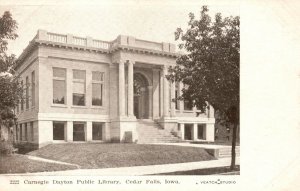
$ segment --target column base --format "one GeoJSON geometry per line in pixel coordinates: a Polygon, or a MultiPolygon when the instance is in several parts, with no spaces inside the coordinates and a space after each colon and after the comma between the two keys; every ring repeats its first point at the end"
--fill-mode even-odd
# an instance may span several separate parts
{"type": "Polygon", "coordinates": [[[111,119],[111,141],[114,142],[133,143],[137,142],[137,137],[136,122],[137,124],[136,117],[134,116],[120,116],[120,117],[113,119],[111,119]]]}

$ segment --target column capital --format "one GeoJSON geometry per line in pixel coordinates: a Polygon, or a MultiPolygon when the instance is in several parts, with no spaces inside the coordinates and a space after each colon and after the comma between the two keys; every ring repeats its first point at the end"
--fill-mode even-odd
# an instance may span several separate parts
{"type": "Polygon", "coordinates": [[[133,60],[127,60],[125,61],[129,64],[135,64],[135,61],[133,60]]]}

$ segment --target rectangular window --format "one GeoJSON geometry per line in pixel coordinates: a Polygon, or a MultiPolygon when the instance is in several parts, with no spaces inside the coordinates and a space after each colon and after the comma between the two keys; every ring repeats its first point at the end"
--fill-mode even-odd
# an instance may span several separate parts
{"type": "Polygon", "coordinates": [[[198,132],[198,139],[205,139],[205,124],[198,124],[197,126],[198,130],[197,128],[198,132]]]}
{"type": "Polygon", "coordinates": [[[184,100],[184,110],[192,110],[193,108],[193,102],[190,100],[184,100]]]}
{"type": "Polygon", "coordinates": [[[21,111],[25,110],[24,109],[24,105],[23,92],[23,87],[24,89],[23,85],[23,81],[21,81],[22,92],[21,105],[21,111]]]}
{"type": "Polygon", "coordinates": [[[16,112],[19,113],[19,102],[16,107],[16,112]]]}
{"type": "Polygon", "coordinates": [[[92,74],[92,105],[95,106],[102,106],[103,104],[103,94],[104,78],[104,74],[103,72],[93,71],[92,74]]]}
{"type": "Polygon", "coordinates": [[[64,140],[65,138],[65,123],[63,122],[53,122],[53,140],[64,140]]]}
{"type": "Polygon", "coordinates": [[[93,123],[92,126],[92,140],[102,140],[102,123],[93,123]]]}
{"type": "Polygon", "coordinates": [[[20,141],[24,140],[23,139],[23,133],[22,124],[19,125],[20,129],[20,141]]]}
{"type": "Polygon", "coordinates": [[[192,140],[192,136],[193,124],[184,124],[184,140],[192,140]]]}
{"type": "Polygon", "coordinates": [[[34,105],[35,107],[35,72],[34,70],[31,74],[31,98],[32,102],[31,102],[33,107],[34,105]]]}
{"type": "Polygon", "coordinates": [[[73,141],[85,141],[85,132],[84,123],[78,123],[74,122],[73,125],[73,141]]]}
{"type": "Polygon", "coordinates": [[[26,109],[29,109],[29,79],[27,75],[26,80],[26,88],[25,86],[26,89],[25,94],[26,92],[26,97],[25,95],[26,101],[26,109]]]}
{"type": "Polygon", "coordinates": [[[175,100],[176,100],[175,103],[175,109],[178,110],[179,110],[179,100],[177,100],[178,96],[179,97],[178,93],[178,89],[176,89],[175,92],[175,100]]]}
{"type": "Polygon", "coordinates": [[[73,70],[73,105],[81,106],[85,106],[85,86],[86,72],[83,70],[73,70]]]}
{"type": "Polygon", "coordinates": [[[19,127],[20,126],[16,125],[16,139],[18,142],[19,138],[19,127]]]}
{"type": "Polygon", "coordinates": [[[28,134],[27,127],[27,123],[25,123],[25,141],[28,141],[28,134]]]}
{"type": "Polygon", "coordinates": [[[66,99],[66,69],[62,68],[53,68],[53,103],[56,104],[65,104],[66,102],[65,97],[66,99]]]}
{"type": "Polygon", "coordinates": [[[30,130],[31,134],[31,141],[34,141],[34,129],[33,122],[30,122],[31,132],[30,130]]]}

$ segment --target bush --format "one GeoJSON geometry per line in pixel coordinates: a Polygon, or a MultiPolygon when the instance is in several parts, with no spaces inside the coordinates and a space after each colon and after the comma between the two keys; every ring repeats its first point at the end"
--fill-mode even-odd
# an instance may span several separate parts
{"type": "Polygon", "coordinates": [[[0,154],[3,155],[9,155],[13,153],[14,149],[13,144],[11,142],[5,141],[0,141],[0,154]]]}

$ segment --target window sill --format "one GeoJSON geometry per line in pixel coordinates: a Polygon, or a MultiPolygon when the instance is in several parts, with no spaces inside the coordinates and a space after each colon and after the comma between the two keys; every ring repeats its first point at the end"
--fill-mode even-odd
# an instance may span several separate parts
{"type": "Polygon", "coordinates": [[[89,107],[85,106],[82,106],[72,105],[71,108],[78,108],[87,109],[89,107]]]}
{"type": "Polygon", "coordinates": [[[196,111],[190,110],[183,110],[183,113],[194,113],[196,111]]]}
{"type": "Polygon", "coordinates": [[[58,107],[63,108],[67,108],[68,106],[64,104],[52,104],[51,107],[58,107]]]}
{"type": "Polygon", "coordinates": [[[104,106],[91,106],[92,109],[104,109],[104,106]]]}

